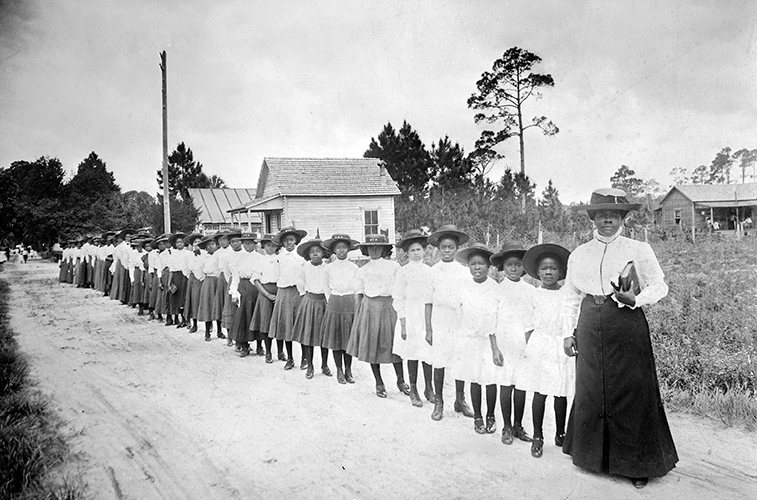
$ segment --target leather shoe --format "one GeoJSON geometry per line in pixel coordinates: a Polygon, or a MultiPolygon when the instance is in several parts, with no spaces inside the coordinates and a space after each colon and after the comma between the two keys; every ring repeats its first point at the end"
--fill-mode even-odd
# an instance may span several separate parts
{"type": "Polygon", "coordinates": [[[563,434],[557,434],[555,437],[555,445],[558,447],[562,447],[565,439],[565,433],[561,433],[563,434]]]}
{"type": "Polygon", "coordinates": [[[514,442],[513,428],[509,425],[502,429],[502,436],[501,440],[503,444],[510,445],[514,442]]]}
{"type": "Polygon", "coordinates": [[[250,352],[249,349],[240,349],[239,353],[239,357],[246,357],[248,356],[250,352]]]}
{"type": "Polygon", "coordinates": [[[398,381],[397,384],[399,391],[408,396],[410,395],[410,388],[408,384],[403,381],[398,381]]]}
{"type": "Polygon", "coordinates": [[[455,402],[453,407],[455,412],[462,413],[464,417],[472,418],[474,417],[474,413],[467,404],[463,398],[458,397],[455,402]]]}
{"type": "Polygon", "coordinates": [[[209,333],[206,333],[205,336],[205,341],[210,341],[211,339],[211,337],[209,333]]]}
{"type": "Polygon", "coordinates": [[[285,353],[281,352],[278,353],[278,358],[276,358],[280,361],[287,361],[287,357],[286,357],[285,353]]]}
{"type": "Polygon", "coordinates": [[[350,369],[346,369],[348,370],[345,370],[344,377],[347,383],[350,384],[354,384],[355,382],[354,377],[353,379],[352,373],[350,369]]]}
{"type": "Polygon", "coordinates": [[[310,367],[308,367],[305,375],[306,379],[312,379],[314,375],[314,370],[310,367]]]}
{"type": "Polygon", "coordinates": [[[518,425],[513,428],[513,434],[515,438],[517,438],[522,441],[527,442],[531,442],[532,440],[525,430],[521,425],[518,425]]]}
{"type": "Polygon", "coordinates": [[[331,371],[328,366],[324,366],[326,367],[322,367],[322,374],[328,377],[330,377],[333,375],[331,371]]]}
{"type": "Polygon", "coordinates": [[[430,387],[426,387],[424,391],[424,396],[427,400],[428,401],[433,404],[436,402],[436,397],[432,388],[430,387]]]}
{"type": "Polygon", "coordinates": [[[474,429],[476,433],[481,434],[486,434],[486,430],[484,425],[484,421],[482,417],[475,417],[474,420],[474,429]]]}
{"type": "Polygon", "coordinates": [[[293,369],[294,365],[294,361],[290,359],[288,359],[284,367],[284,370],[289,370],[293,369]]]}
{"type": "Polygon", "coordinates": [[[272,356],[270,352],[267,352],[265,356],[265,362],[268,364],[272,364],[273,362],[272,356]]]}
{"type": "Polygon", "coordinates": [[[435,403],[434,409],[431,415],[431,419],[435,421],[440,421],[443,417],[443,410],[444,406],[441,398],[437,398],[435,403]]]}
{"type": "Polygon", "coordinates": [[[644,477],[645,478],[630,478],[632,483],[635,488],[640,489],[644,488],[648,483],[648,478],[644,477]]]}
{"type": "Polygon", "coordinates": [[[336,377],[339,384],[346,384],[347,382],[343,373],[341,370],[338,370],[337,373],[337,377],[336,377]]]}
{"type": "Polygon", "coordinates": [[[496,429],[496,420],[494,416],[487,416],[486,418],[486,422],[485,429],[487,434],[491,434],[495,433],[496,429]]]}
{"type": "Polygon", "coordinates": [[[217,338],[221,339],[225,339],[228,337],[221,332],[217,332],[217,338]]]}
{"type": "Polygon", "coordinates": [[[307,369],[309,365],[307,360],[306,359],[302,359],[304,360],[301,360],[300,368],[301,370],[305,370],[307,369]]]}
{"type": "Polygon", "coordinates": [[[387,394],[386,389],[384,385],[377,385],[376,388],[376,395],[380,398],[386,398],[387,394]]]}
{"type": "Polygon", "coordinates": [[[535,458],[540,458],[543,453],[543,438],[533,438],[531,445],[531,455],[535,458]]]}
{"type": "Polygon", "coordinates": [[[197,325],[193,325],[189,330],[189,333],[196,333],[198,329],[197,325]]]}

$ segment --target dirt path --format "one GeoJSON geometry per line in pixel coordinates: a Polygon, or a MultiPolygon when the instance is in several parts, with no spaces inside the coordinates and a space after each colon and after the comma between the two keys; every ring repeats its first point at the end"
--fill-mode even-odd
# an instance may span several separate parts
{"type": "MultiPolygon", "coordinates": [[[[12,283],[11,320],[22,350],[32,358],[33,373],[41,389],[52,396],[57,410],[76,434],[73,446],[84,453],[83,465],[93,498],[142,499],[165,498],[219,499],[234,498],[500,498],[754,498],[757,486],[757,435],[685,415],[668,414],[681,461],[671,473],[637,492],[626,479],[588,473],[578,468],[548,440],[542,459],[531,459],[528,444],[501,445],[498,434],[482,436],[473,433],[472,420],[459,417],[451,410],[453,387],[446,387],[448,408],[441,423],[430,421],[431,405],[417,410],[394,387],[387,400],[376,399],[369,367],[356,363],[356,385],[343,386],[319,374],[308,382],[300,370],[284,371],[281,361],[267,366],[261,357],[238,358],[222,341],[204,342],[201,334],[191,334],[138,317],[135,311],[94,292],[56,283],[57,267],[49,262],[30,261],[27,265],[8,265],[0,277],[12,283]]],[[[548,411],[545,434],[552,435],[554,427],[548,411]]],[[[388,388],[394,378],[391,368],[384,368],[388,388]]]]}

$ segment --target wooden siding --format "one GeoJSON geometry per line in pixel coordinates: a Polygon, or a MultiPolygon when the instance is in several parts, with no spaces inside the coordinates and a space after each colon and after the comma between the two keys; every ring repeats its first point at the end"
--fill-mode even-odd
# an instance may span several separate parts
{"type": "MultiPolygon", "coordinates": [[[[678,190],[674,190],[666,196],[662,203],[662,215],[661,222],[663,226],[675,226],[675,211],[680,208],[681,214],[681,219],[680,224],[682,228],[689,229],[692,227],[692,202],[678,190]]],[[[694,220],[698,229],[706,228],[706,217],[701,215],[702,209],[694,209],[694,220]]]]}
{"type": "Polygon", "coordinates": [[[326,239],[337,233],[348,233],[352,238],[362,242],[365,238],[364,229],[364,212],[368,210],[377,210],[380,229],[389,232],[389,242],[395,242],[395,230],[394,198],[389,196],[379,196],[375,197],[286,197],[282,219],[282,225],[286,226],[293,225],[308,232],[307,239],[314,238],[318,230],[322,239],[326,239]]]}

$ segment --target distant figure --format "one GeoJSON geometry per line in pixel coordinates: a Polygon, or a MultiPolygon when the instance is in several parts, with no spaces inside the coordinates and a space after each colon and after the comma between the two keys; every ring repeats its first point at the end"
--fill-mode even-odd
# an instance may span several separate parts
{"type": "Polygon", "coordinates": [[[720,226],[718,221],[714,221],[713,224],[713,228],[715,231],[719,231],[720,230],[720,226]]]}
{"type": "Polygon", "coordinates": [[[25,264],[27,263],[29,255],[29,252],[27,248],[25,246],[22,251],[23,260],[25,264]]]}

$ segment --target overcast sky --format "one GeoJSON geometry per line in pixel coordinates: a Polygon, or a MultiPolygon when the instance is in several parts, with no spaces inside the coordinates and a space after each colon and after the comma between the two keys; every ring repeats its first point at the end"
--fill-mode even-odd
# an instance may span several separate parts
{"type": "MultiPolygon", "coordinates": [[[[538,54],[544,61],[535,70],[553,75],[555,86],[527,104],[526,116],[546,115],[561,128],[557,137],[543,137],[535,129],[526,134],[527,171],[541,192],[551,178],[565,202],[587,200],[592,188],[609,185],[609,177],[623,164],[667,187],[671,168],[708,164],[722,147],[757,149],[755,1],[476,1],[197,1],[0,1],[0,166],[45,155],[59,158],[70,173],[93,150],[105,161],[123,190],[157,191],[155,173],[162,159],[160,50],[168,51],[169,151],[184,140],[208,174],[220,175],[230,187],[254,187],[262,159],[267,156],[316,157],[360,157],[388,121],[398,128],[405,119],[416,129],[427,146],[447,134],[469,152],[482,129],[465,103],[481,74],[510,47],[518,46],[538,54]]],[[[492,177],[497,177],[505,167],[520,168],[515,139],[492,177]]]]}

